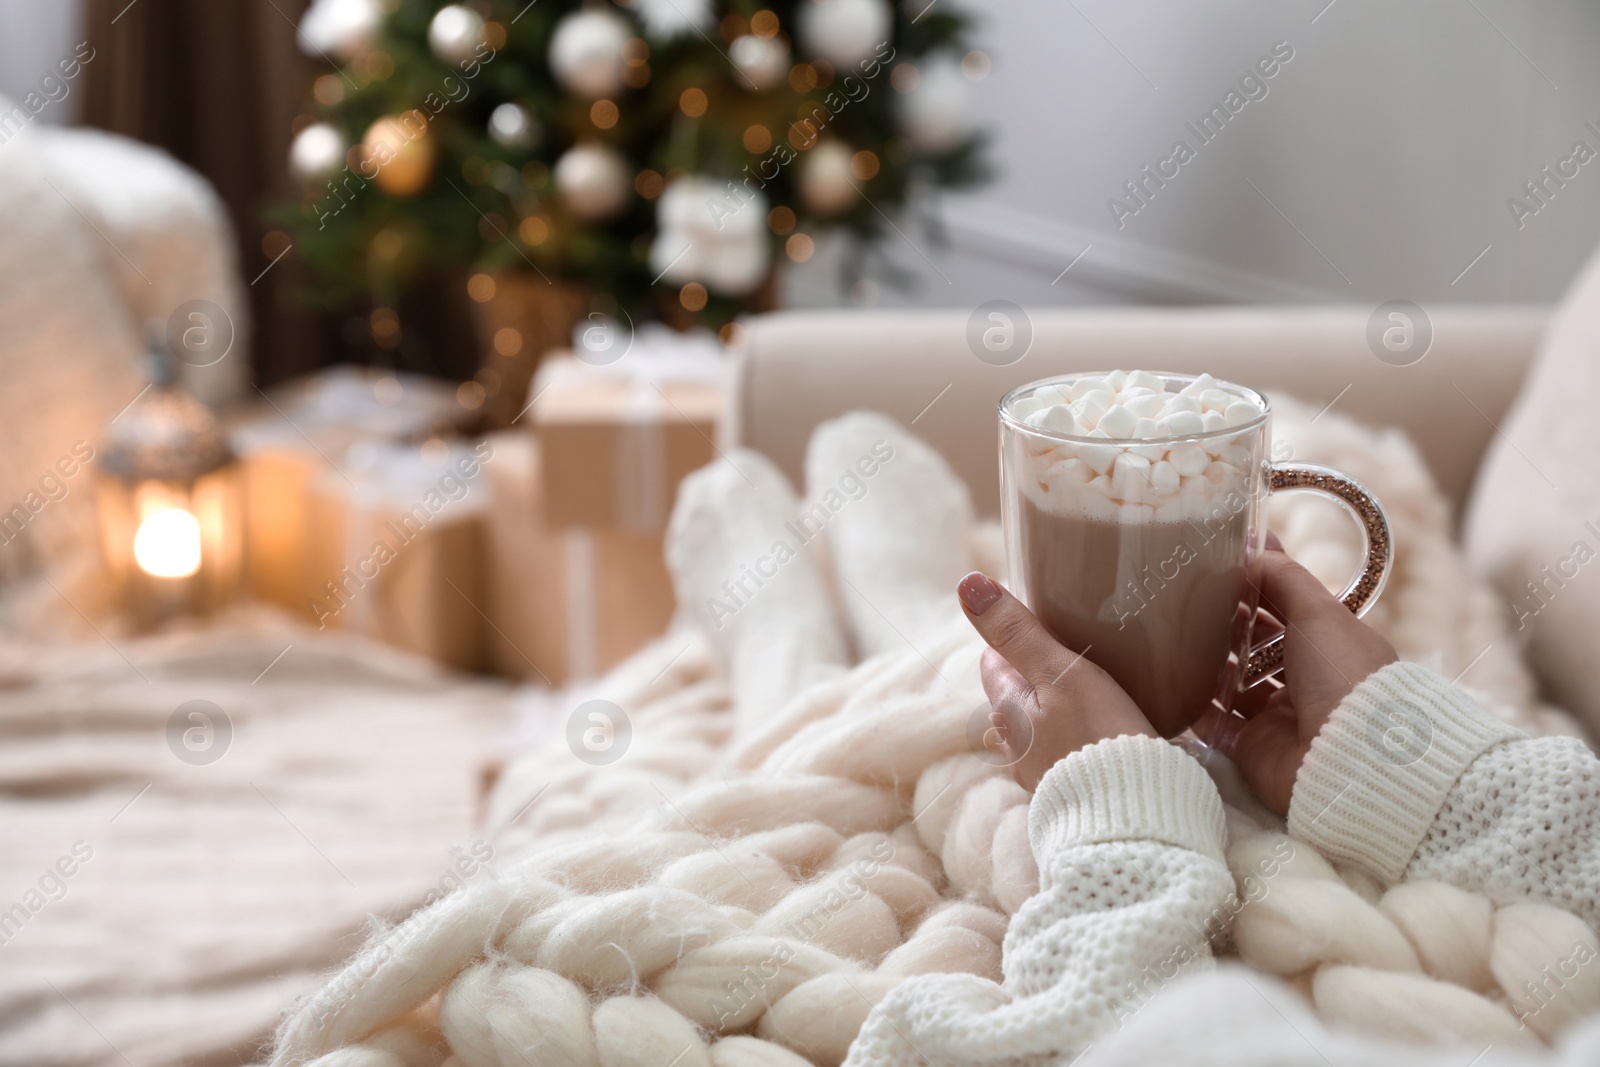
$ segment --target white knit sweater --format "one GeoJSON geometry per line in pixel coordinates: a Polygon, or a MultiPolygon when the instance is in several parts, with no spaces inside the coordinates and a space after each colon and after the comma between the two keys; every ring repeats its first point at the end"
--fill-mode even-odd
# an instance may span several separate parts
{"type": "MultiPolygon", "coordinates": [[[[1146,996],[1187,971],[1211,967],[1210,939],[1234,902],[1235,883],[1224,861],[1226,831],[1222,799],[1201,764],[1180,748],[1153,738],[1125,736],[1099,743],[1062,759],[1041,781],[1030,806],[1029,839],[1040,869],[1040,890],[1013,918],[1004,943],[1003,986],[971,975],[931,975],[904,982],[876,1007],[851,1048],[846,1065],[1065,1064],[1136,1010],[1146,996]]],[[[1345,700],[1315,740],[1296,782],[1288,819],[1289,832],[1334,861],[1364,870],[1384,883],[1424,878],[1445,881],[1503,903],[1528,899],[1556,905],[1600,926],[1600,760],[1571,738],[1530,739],[1485,714],[1465,693],[1416,663],[1396,663],[1370,676],[1345,700]]],[[[1281,1045],[1260,1062],[1285,1062],[1281,1045]]]]}

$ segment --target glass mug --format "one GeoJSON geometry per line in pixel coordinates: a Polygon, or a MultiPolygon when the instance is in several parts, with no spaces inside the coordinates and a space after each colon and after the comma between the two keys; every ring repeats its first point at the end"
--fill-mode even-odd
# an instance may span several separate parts
{"type": "Polygon", "coordinates": [[[1172,437],[1114,438],[1098,431],[1059,433],[1024,419],[1046,405],[1121,372],[1073,374],[1034,382],[1009,392],[1000,402],[1002,520],[1011,588],[1057,639],[1107,671],[1124,688],[1163,737],[1186,730],[1213,702],[1230,712],[1236,695],[1282,670],[1282,634],[1253,646],[1259,591],[1246,574],[1265,543],[1264,503],[1273,490],[1315,490],[1331,496],[1354,514],[1364,532],[1365,564],[1339,598],[1359,617],[1374,602],[1384,585],[1391,556],[1389,525],[1377,501],[1355,480],[1324,466],[1270,462],[1270,405],[1264,396],[1244,386],[1172,373],[1154,373],[1146,386],[1166,404],[1179,392],[1226,394],[1234,425],[1172,437]]]}

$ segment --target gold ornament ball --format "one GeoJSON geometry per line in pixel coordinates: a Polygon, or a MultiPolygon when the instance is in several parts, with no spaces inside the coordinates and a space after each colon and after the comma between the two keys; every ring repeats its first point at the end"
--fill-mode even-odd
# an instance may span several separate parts
{"type": "Polygon", "coordinates": [[[851,174],[852,153],[848,147],[837,141],[825,141],[804,154],[801,159],[799,173],[799,190],[802,201],[811,212],[820,217],[832,217],[843,213],[854,205],[859,195],[851,174]]]}
{"type": "Polygon", "coordinates": [[[422,192],[428,185],[433,173],[436,153],[429,133],[426,115],[414,110],[399,116],[387,116],[378,120],[367,130],[362,143],[364,162],[361,175],[370,179],[386,194],[399,198],[412,197],[422,192]]]}

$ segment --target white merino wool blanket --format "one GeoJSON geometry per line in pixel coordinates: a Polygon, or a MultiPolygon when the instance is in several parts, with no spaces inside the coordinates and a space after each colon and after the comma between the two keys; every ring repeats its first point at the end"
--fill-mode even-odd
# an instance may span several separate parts
{"type": "MultiPolygon", "coordinates": [[[[274,1065],[574,1064],[721,1067],[840,1063],[873,1006],[906,976],[961,971],[998,980],[1008,919],[1040,886],[1027,835],[1028,793],[974,753],[969,731],[986,709],[976,667],[981,644],[954,607],[953,578],[970,565],[1001,572],[995,529],[968,526],[969,505],[941,461],[902,429],[877,416],[849,416],[818,431],[807,465],[813,495],[887,440],[866,491],[835,511],[822,534],[789,555],[731,615],[707,611],[724,577],[736,576],[798,506],[771,466],[739,454],[693,477],[681,493],[668,550],[680,591],[680,625],[588,692],[553,738],[509,767],[493,793],[488,828],[502,844],[492,872],[373,938],[347,966],[291,1010],[279,1031],[274,1065]]],[[[1491,1043],[1481,1063],[1570,1062],[1600,1003],[1600,969],[1574,982],[1538,1026],[1521,1030],[1512,1010],[1545,963],[1544,940],[1594,935],[1562,911],[1536,916],[1534,948],[1517,953],[1451,934],[1451,925],[1492,907],[1456,889],[1420,883],[1390,891],[1334,867],[1285,833],[1215,754],[1206,761],[1228,808],[1229,865],[1240,884],[1234,930],[1250,929],[1247,959],[1149,990],[1154,999],[1083,1055],[1083,1064],[1152,1062],[1464,1064],[1491,1043]],[[1246,877],[1287,854],[1260,895],[1246,877]],[[1422,965],[1418,973],[1392,974],[1398,957],[1422,965]]],[[[1534,734],[1573,731],[1562,714],[1539,707],[1494,603],[1451,544],[1448,513],[1407,441],[1278,400],[1277,433],[1297,459],[1330,462],[1362,479],[1388,507],[1397,553],[1388,591],[1372,619],[1405,656],[1471,685],[1491,712],[1534,734]]],[[[1288,549],[1333,584],[1355,563],[1329,504],[1275,503],[1274,522],[1288,549]]]]}

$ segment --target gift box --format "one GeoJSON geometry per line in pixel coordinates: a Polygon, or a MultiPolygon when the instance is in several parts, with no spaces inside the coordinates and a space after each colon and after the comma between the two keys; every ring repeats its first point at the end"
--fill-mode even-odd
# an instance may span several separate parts
{"type": "Polygon", "coordinates": [[[565,352],[549,357],[533,382],[532,420],[539,436],[545,520],[556,527],[580,526],[636,535],[658,535],[665,527],[681,478],[716,458],[715,429],[725,393],[729,362],[713,340],[642,331],[624,357],[602,366],[565,352]]]}
{"type": "Polygon", "coordinates": [[[235,453],[240,457],[245,501],[247,583],[254,596],[302,612],[319,587],[309,561],[313,546],[327,540],[328,534],[318,528],[310,507],[311,484],[323,475],[342,466],[350,446],[362,441],[409,442],[452,433],[471,419],[473,413],[462,407],[452,384],[416,375],[336,367],[274,389],[270,396],[232,421],[230,433],[235,453]]]}
{"type": "Polygon", "coordinates": [[[350,629],[460,669],[477,670],[486,664],[484,517],[490,512],[491,488],[486,472],[499,458],[487,440],[473,444],[433,442],[422,447],[385,442],[359,441],[348,449],[339,468],[321,471],[311,482],[307,505],[308,522],[317,535],[309,546],[304,580],[309,596],[300,606],[317,627],[350,629]]]}
{"type": "Polygon", "coordinates": [[[554,524],[550,518],[540,454],[547,442],[515,430],[490,435],[495,460],[486,466],[493,502],[485,521],[486,566],[492,577],[486,590],[489,660],[494,669],[514,677],[560,685],[596,676],[665,631],[675,606],[659,533],[632,533],[617,529],[554,524]]]}

